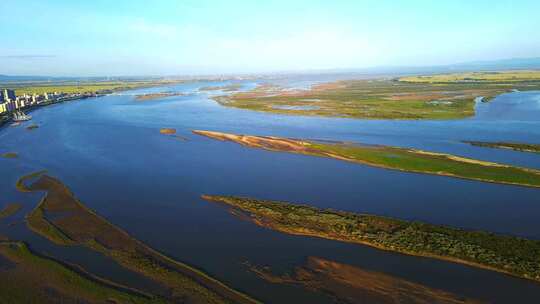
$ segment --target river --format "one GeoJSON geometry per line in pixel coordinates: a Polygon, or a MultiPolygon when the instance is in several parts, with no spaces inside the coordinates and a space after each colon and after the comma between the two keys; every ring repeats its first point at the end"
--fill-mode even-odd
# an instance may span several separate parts
{"type": "MultiPolygon", "coordinates": [[[[308,256],[316,256],[388,274],[432,287],[495,303],[540,302],[540,285],[501,274],[452,263],[385,252],[364,246],[306,237],[286,235],[255,226],[232,215],[222,206],[199,199],[201,194],[236,195],[304,203],[322,207],[368,213],[540,239],[540,190],[518,186],[500,185],[443,177],[393,171],[329,159],[251,149],[229,142],[222,142],[191,134],[193,129],[300,138],[337,140],[411,147],[540,169],[540,155],[536,154],[469,146],[461,140],[540,142],[540,92],[515,92],[501,95],[489,103],[477,103],[477,116],[468,119],[448,121],[399,121],[287,116],[223,107],[208,98],[216,92],[197,91],[199,87],[219,85],[227,82],[192,82],[171,86],[136,90],[130,93],[173,91],[187,94],[158,100],[136,101],[132,95],[114,95],[53,105],[33,111],[31,123],[38,123],[39,129],[26,130],[25,125],[0,128],[0,152],[18,152],[19,159],[0,159],[0,207],[9,202],[22,202],[25,207],[16,217],[17,224],[0,223],[0,232],[12,238],[28,241],[36,250],[78,263],[91,271],[117,281],[145,287],[147,282],[100,256],[81,248],[60,248],[29,232],[22,221],[24,216],[39,200],[40,194],[23,194],[16,191],[15,182],[21,175],[43,169],[62,180],[82,202],[131,234],[167,255],[195,266],[230,285],[267,303],[332,303],[331,298],[294,286],[271,284],[257,277],[246,265],[269,265],[277,272],[290,271],[296,266],[303,264],[308,256]],[[160,135],[159,128],[175,128],[186,140],[160,135]]],[[[244,81],[244,89],[252,88],[256,83],[244,81]]]]}

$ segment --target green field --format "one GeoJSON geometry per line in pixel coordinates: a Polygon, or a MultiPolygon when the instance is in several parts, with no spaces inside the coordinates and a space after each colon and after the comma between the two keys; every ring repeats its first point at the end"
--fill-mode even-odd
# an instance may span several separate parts
{"type": "Polygon", "coordinates": [[[217,132],[197,130],[193,133],[219,140],[235,142],[248,147],[257,148],[268,150],[301,154],[331,158],[378,167],[402,171],[447,176],[496,183],[509,184],[533,187],[540,187],[540,170],[511,166],[440,153],[429,152],[420,150],[378,145],[363,145],[343,143],[332,143],[264,136],[239,135],[217,132]]]}
{"type": "Polygon", "coordinates": [[[327,153],[344,157],[354,161],[363,162],[367,164],[405,171],[451,176],[468,179],[499,183],[504,183],[536,187],[540,187],[540,171],[537,170],[503,165],[463,158],[445,154],[432,153],[409,149],[395,147],[379,146],[332,145],[328,144],[311,143],[311,147],[321,153],[327,153]]]}
{"type": "Polygon", "coordinates": [[[504,71],[482,72],[456,73],[431,75],[403,77],[399,81],[409,82],[434,83],[456,83],[473,82],[486,83],[515,82],[540,81],[540,70],[521,70],[519,71],[504,71]]]}
{"type": "Polygon", "coordinates": [[[127,303],[135,304],[140,303],[166,303],[165,301],[155,297],[151,297],[143,293],[103,280],[75,267],[35,254],[23,242],[5,241],[0,241],[0,256],[10,263],[4,268],[0,268],[0,303],[7,303],[127,303]]]}
{"type": "Polygon", "coordinates": [[[178,81],[152,80],[147,80],[143,81],[104,81],[94,82],[90,81],[72,82],[56,82],[23,83],[25,82],[4,85],[7,88],[14,89],[17,96],[25,94],[40,94],[56,92],[72,94],[73,93],[93,93],[107,91],[116,91],[164,85],[175,83],[178,81]]]}
{"type": "Polygon", "coordinates": [[[304,235],[363,244],[386,250],[412,255],[442,259],[511,274],[515,276],[540,282],[540,241],[500,235],[479,231],[471,231],[419,222],[413,222],[372,215],[321,209],[304,205],[237,197],[219,196],[202,196],[206,200],[222,203],[248,214],[254,223],[272,229],[289,234],[304,235]]]}
{"type": "Polygon", "coordinates": [[[355,118],[366,119],[458,119],[474,116],[475,97],[484,97],[487,101],[498,95],[513,90],[540,90],[540,71],[532,74],[527,73],[511,81],[471,82],[454,82],[432,83],[423,78],[418,82],[414,82],[414,78],[358,80],[341,81],[314,86],[311,90],[284,90],[272,85],[264,85],[248,92],[241,92],[227,96],[219,96],[214,99],[222,105],[244,109],[282,114],[355,118]]]}

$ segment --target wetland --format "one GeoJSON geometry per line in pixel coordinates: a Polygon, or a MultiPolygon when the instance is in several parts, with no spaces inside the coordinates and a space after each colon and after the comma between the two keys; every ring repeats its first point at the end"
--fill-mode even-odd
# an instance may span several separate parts
{"type": "Polygon", "coordinates": [[[41,127],[31,132],[25,130],[31,123],[0,127],[0,151],[17,151],[17,158],[0,158],[0,209],[10,216],[0,221],[0,277],[17,273],[17,281],[25,290],[28,285],[37,287],[28,297],[53,296],[73,301],[73,294],[82,294],[78,301],[103,302],[102,299],[134,303],[180,302],[354,303],[364,298],[383,303],[515,303],[540,301],[539,283],[524,278],[529,245],[540,239],[538,188],[512,183],[535,184],[535,175],[525,175],[540,169],[539,155],[463,142],[540,144],[539,94],[534,88],[534,80],[523,80],[497,89],[493,83],[449,83],[450,93],[439,90],[438,84],[385,79],[368,84],[369,79],[347,80],[327,77],[245,80],[237,91],[200,90],[205,87],[227,87],[227,81],[176,82],[95,98],[48,106],[32,111],[33,120],[41,127]],[[371,215],[429,237],[418,249],[425,250],[433,230],[446,236],[437,250],[462,248],[463,234],[483,250],[478,258],[492,254],[501,259],[492,259],[498,264],[479,266],[420,255],[402,254],[400,250],[382,250],[361,243],[287,233],[254,224],[238,211],[227,214],[219,204],[210,204],[201,198],[201,194],[263,198],[265,201],[306,202],[315,214],[329,209],[338,214],[371,215]],[[376,98],[401,98],[411,103],[414,86],[425,87],[423,103],[435,100],[424,96],[437,93],[435,101],[414,109],[413,102],[397,112],[380,109],[381,115],[390,119],[359,119],[367,113],[352,109],[350,116],[329,119],[324,97],[344,84],[358,88],[355,94],[367,94],[361,89],[381,85],[376,98]],[[238,94],[289,94],[299,102],[284,102],[271,112],[224,105],[213,100],[222,95],[224,102],[238,94]],[[252,147],[193,134],[192,130],[216,130],[223,134],[249,134],[261,146],[252,147]],[[162,98],[159,102],[137,102],[136,95],[176,92],[178,95],[162,98]],[[457,165],[466,179],[438,173],[432,166],[457,165]],[[268,145],[262,138],[273,138],[274,143],[317,150],[277,153],[283,146],[268,145]],[[511,264],[512,275],[486,268],[497,267],[499,262],[511,264]],[[162,128],[173,130],[185,140],[174,140],[161,134],[162,128]],[[89,287],[77,290],[63,283],[67,277],[89,287]],[[49,287],[34,279],[53,272],[49,287]],[[458,100],[466,101],[461,109],[450,109],[458,100]],[[490,97],[488,102],[474,101],[474,96],[490,97]],[[513,246],[499,248],[501,237],[513,246]],[[396,119],[404,113],[415,119],[396,119]],[[504,250],[515,249],[510,259],[504,250]],[[11,203],[21,204],[16,213],[11,203]],[[347,282],[360,282],[352,287],[347,282]]]}

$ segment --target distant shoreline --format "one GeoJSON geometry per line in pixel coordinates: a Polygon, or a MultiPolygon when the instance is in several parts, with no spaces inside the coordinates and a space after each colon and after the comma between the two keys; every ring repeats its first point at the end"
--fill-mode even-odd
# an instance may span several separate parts
{"type": "MultiPolygon", "coordinates": [[[[158,87],[165,84],[156,82],[155,84],[146,84],[138,86],[130,87],[121,87],[110,89],[105,93],[101,92],[86,93],[79,96],[69,97],[58,100],[46,102],[39,104],[33,105],[20,110],[26,112],[31,112],[37,109],[51,105],[64,103],[65,102],[85,99],[92,98],[97,98],[107,96],[119,92],[145,88],[158,87]]],[[[12,116],[12,112],[11,112],[0,115],[0,128],[2,128],[6,125],[13,122],[12,116]]],[[[178,81],[179,83],[182,81],[178,81]]]]}

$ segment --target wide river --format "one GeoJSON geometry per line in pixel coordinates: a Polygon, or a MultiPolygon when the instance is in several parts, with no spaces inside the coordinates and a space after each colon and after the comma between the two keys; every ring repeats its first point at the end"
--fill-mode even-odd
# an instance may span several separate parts
{"type": "MultiPolygon", "coordinates": [[[[450,121],[398,121],[286,116],[223,107],[208,98],[216,92],[199,92],[201,86],[224,84],[220,82],[193,82],[179,85],[139,90],[45,107],[32,112],[33,121],[41,127],[30,131],[23,125],[15,127],[6,126],[0,129],[0,152],[18,152],[19,159],[0,159],[0,208],[9,202],[23,202],[24,208],[14,220],[0,223],[0,234],[29,242],[35,250],[80,264],[90,271],[116,281],[140,287],[151,286],[145,279],[121,268],[106,258],[82,248],[65,248],[56,246],[29,231],[23,221],[24,215],[36,205],[42,194],[25,194],[16,192],[15,181],[22,175],[41,169],[62,180],[82,202],[134,236],[168,255],[202,269],[218,279],[267,303],[332,303],[332,299],[297,286],[268,283],[251,272],[248,265],[269,265],[275,273],[290,272],[296,266],[303,265],[309,256],[320,257],[397,277],[464,296],[496,303],[540,303],[540,284],[493,272],[437,260],[400,255],[363,246],[305,237],[287,235],[261,228],[233,216],[221,205],[206,202],[199,197],[203,194],[235,195],[303,203],[336,209],[368,213],[540,239],[540,190],[387,170],[329,159],[251,149],[233,143],[217,141],[191,134],[193,129],[300,138],[338,140],[412,147],[540,169],[540,154],[475,147],[463,144],[462,140],[540,142],[540,92],[518,92],[501,95],[490,103],[477,103],[477,116],[469,119],[450,121]],[[177,91],[187,95],[147,101],[136,101],[131,93],[177,91]],[[187,140],[161,135],[158,130],[163,127],[175,128],[187,140]]],[[[243,82],[245,89],[253,87],[253,82],[243,82]]]]}

